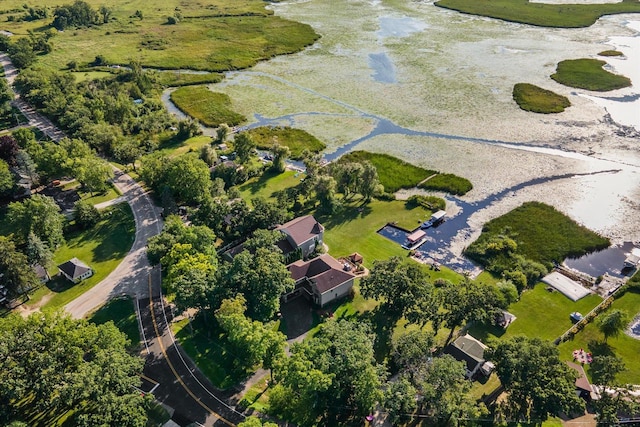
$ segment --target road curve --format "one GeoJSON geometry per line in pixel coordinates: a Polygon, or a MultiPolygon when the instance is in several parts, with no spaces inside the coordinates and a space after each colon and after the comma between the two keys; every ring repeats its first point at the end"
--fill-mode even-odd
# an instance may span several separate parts
{"type": "Polygon", "coordinates": [[[127,174],[114,167],[115,176],[113,182],[130,206],[134,216],[136,228],[135,239],[129,252],[118,266],[104,279],[88,291],[66,305],[65,310],[75,318],[82,318],[95,309],[99,307],[115,296],[126,294],[133,297],[144,298],[148,297],[147,281],[151,268],[146,256],[146,245],[149,238],[161,232],[162,228],[162,221],[157,209],[144,189],[127,174]]]}

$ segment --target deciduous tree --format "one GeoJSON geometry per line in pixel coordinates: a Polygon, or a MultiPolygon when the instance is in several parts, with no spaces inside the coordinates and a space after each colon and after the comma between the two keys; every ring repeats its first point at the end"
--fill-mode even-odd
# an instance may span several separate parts
{"type": "Polygon", "coordinates": [[[51,197],[35,194],[21,202],[14,202],[9,204],[6,218],[10,225],[18,244],[26,244],[30,233],[33,233],[46,243],[50,248],[54,249],[60,246],[64,242],[63,231],[64,216],[60,214],[60,208],[51,197]]]}
{"type": "Polygon", "coordinates": [[[0,193],[5,193],[12,189],[14,184],[14,180],[13,175],[10,170],[8,164],[4,160],[0,159],[0,193]]]}
{"type": "Polygon", "coordinates": [[[604,336],[604,342],[607,342],[608,338],[618,336],[627,326],[630,320],[628,315],[624,310],[614,309],[601,314],[598,318],[597,323],[598,327],[604,336]]]}
{"type": "Polygon", "coordinates": [[[558,349],[550,342],[522,336],[517,336],[511,339],[499,341],[494,348],[485,352],[485,357],[495,362],[497,375],[507,392],[507,399],[501,408],[507,419],[520,420],[546,420],[550,415],[554,415],[561,411],[566,414],[580,413],[584,412],[584,402],[575,393],[575,374],[559,357],[558,349]]]}
{"type": "Polygon", "coordinates": [[[0,272],[2,272],[1,282],[7,289],[9,293],[8,298],[15,298],[38,286],[39,282],[34,270],[29,266],[29,262],[26,255],[21,252],[17,251],[14,242],[8,237],[4,236],[0,236],[0,272]]]}
{"type": "Polygon", "coordinates": [[[241,132],[236,134],[234,138],[234,148],[239,161],[243,164],[247,162],[256,146],[255,142],[254,142],[247,132],[241,132]]]}

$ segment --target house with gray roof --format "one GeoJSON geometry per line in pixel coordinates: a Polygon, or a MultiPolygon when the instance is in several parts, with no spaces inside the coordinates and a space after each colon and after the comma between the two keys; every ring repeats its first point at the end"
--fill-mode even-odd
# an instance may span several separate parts
{"type": "Polygon", "coordinates": [[[78,283],[83,280],[93,275],[93,270],[86,264],[75,257],[70,260],[62,264],[58,265],[58,269],[63,276],[74,283],[78,283]]]}
{"type": "Polygon", "coordinates": [[[466,366],[466,377],[469,379],[473,378],[476,373],[480,372],[485,375],[489,375],[494,368],[493,364],[485,360],[484,356],[484,352],[488,347],[478,340],[468,334],[459,337],[445,348],[443,352],[450,355],[459,361],[465,362],[466,366]]]}
{"type": "Polygon", "coordinates": [[[276,229],[282,232],[285,236],[282,242],[279,242],[278,245],[285,255],[300,249],[302,258],[305,259],[315,250],[316,246],[323,244],[324,227],[311,215],[308,215],[296,218],[284,224],[277,226],[276,229]]]}

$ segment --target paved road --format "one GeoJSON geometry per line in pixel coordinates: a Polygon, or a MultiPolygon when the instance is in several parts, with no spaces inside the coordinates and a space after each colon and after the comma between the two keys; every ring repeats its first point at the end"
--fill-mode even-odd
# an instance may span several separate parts
{"type": "MultiPolygon", "coordinates": [[[[12,104],[20,110],[27,119],[30,126],[35,127],[39,129],[50,138],[56,142],[61,140],[65,136],[63,132],[58,129],[50,120],[40,114],[25,101],[21,99],[16,90],[12,104]]],[[[5,72],[5,77],[10,85],[12,87],[18,72],[6,53],[0,53],[0,63],[3,67],[5,72]]]]}
{"type": "Polygon", "coordinates": [[[146,246],[148,238],[160,233],[162,226],[162,221],[157,209],[141,186],[136,183],[131,177],[114,167],[115,175],[113,182],[129,204],[134,215],[136,227],[135,240],[129,252],[118,266],[104,279],[89,291],[83,294],[65,306],[65,310],[75,318],[82,318],[95,309],[99,307],[115,296],[124,294],[141,297],[148,297],[147,281],[151,268],[146,256],[146,246]]]}
{"type": "Polygon", "coordinates": [[[176,342],[169,328],[171,313],[160,295],[160,270],[156,266],[148,277],[148,293],[152,297],[136,300],[136,307],[142,327],[142,332],[147,354],[143,375],[158,383],[153,393],[160,401],[174,409],[173,420],[184,426],[194,422],[208,426],[233,426],[244,420],[244,416],[227,405],[236,403],[233,399],[234,391],[224,392],[216,389],[197,368],[176,342]]]}

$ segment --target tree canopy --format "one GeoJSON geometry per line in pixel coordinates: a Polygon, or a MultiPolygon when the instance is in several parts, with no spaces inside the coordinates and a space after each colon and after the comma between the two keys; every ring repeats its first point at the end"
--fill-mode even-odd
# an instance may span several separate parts
{"type": "Polygon", "coordinates": [[[63,232],[64,217],[60,212],[60,208],[51,197],[35,194],[21,202],[13,202],[9,204],[6,218],[10,225],[18,244],[26,244],[30,233],[34,234],[44,242],[52,249],[59,247],[64,241],[63,232]]]}
{"type": "Polygon", "coordinates": [[[7,422],[20,419],[22,405],[28,405],[39,411],[55,412],[62,415],[71,410],[74,424],[81,426],[110,425],[141,427],[145,426],[147,419],[145,407],[148,401],[133,389],[139,386],[143,360],[136,356],[128,354],[126,350],[127,338],[110,322],[99,326],[83,320],[74,320],[67,316],[57,313],[34,313],[26,319],[18,315],[10,315],[0,319],[0,358],[3,362],[3,367],[0,371],[0,421],[7,422]]]}
{"type": "Polygon", "coordinates": [[[511,339],[499,341],[494,348],[487,351],[484,356],[495,362],[497,375],[508,394],[508,396],[501,409],[505,417],[512,420],[546,420],[550,415],[554,415],[561,411],[566,414],[584,411],[584,402],[575,394],[575,374],[559,357],[558,349],[550,342],[522,336],[517,336],[511,339]]]}
{"type": "Polygon", "coordinates": [[[386,375],[384,369],[375,362],[373,347],[373,337],[365,324],[359,324],[342,320],[327,322],[319,333],[314,337],[291,347],[291,357],[284,360],[275,370],[276,385],[272,390],[270,397],[271,406],[275,412],[301,425],[338,425],[341,421],[355,416],[360,417],[369,413],[382,398],[381,384],[386,375]]]}
{"type": "Polygon", "coordinates": [[[16,249],[14,242],[8,237],[4,236],[0,236],[0,272],[2,272],[2,285],[6,287],[9,293],[8,298],[15,298],[38,286],[39,281],[34,271],[29,265],[29,261],[26,255],[16,249]]]}

